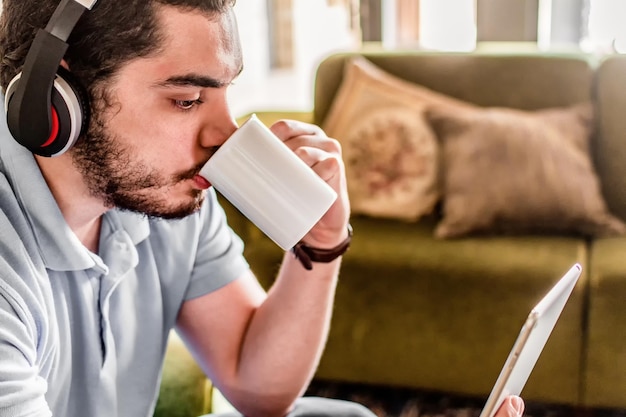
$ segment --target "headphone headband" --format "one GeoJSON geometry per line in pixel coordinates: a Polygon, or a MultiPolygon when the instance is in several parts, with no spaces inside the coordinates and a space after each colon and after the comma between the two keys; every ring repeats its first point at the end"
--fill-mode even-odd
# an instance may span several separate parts
{"type": "Polygon", "coordinates": [[[75,0],[76,2],[81,4],[85,8],[89,10],[91,10],[95,4],[96,4],[97,0],[75,0]]]}
{"type": "Polygon", "coordinates": [[[45,30],[56,37],[64,41],[66,41],[79,19],[86,10],[91,10],[97,1],[98,0],[62,0],[55,10],[48,23],[45,30]]]}
{"type": "Polygon", "coordinates": [[[22,72],[14,92],[6,99],[10,101],[7,113],[7,122],[12,135],[22,144],[32,150],[40,149],[48,140],[53,129],[52,100],[52,92],[58,68],[68,48],[66,41],[83,13],[93,7],[98,0],[62,0],[56,8],[45,29],[39,29],[27,54],[22,72]]]}

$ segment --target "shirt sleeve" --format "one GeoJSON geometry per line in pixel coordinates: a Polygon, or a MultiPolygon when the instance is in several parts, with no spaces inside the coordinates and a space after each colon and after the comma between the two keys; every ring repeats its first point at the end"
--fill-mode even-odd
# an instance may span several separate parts
{"type": "Polygon", "coordinates": [[[185,301],[216,290],[240,277],[250,268],[243,255],[244,243],[228,225],[224,211],[217,201],[215,191],[211,188],[207,194],[207,198],[200,211],[200,227],[195,261],[189,285],[185,297],[185,301]]]}
{"type": "Polygon", "coordinates": [[[0,277],[0,415],[10,417],[48,417],[52,415],[45,399],[45,394],[47,390],[47,382],[39,375],[37,363],[37,329],[34,321],[25,308],[17,292],[6,283],[4,277],[0,277]]]}

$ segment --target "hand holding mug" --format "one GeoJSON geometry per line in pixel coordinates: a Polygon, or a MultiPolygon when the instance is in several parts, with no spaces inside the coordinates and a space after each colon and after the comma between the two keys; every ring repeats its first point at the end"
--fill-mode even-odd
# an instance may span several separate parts
{"type": "Polygon", "coordinates": [[[311,124],[290,120],[282,120],[269,127],[274,133],[324,181],[335,191],[338,197],[330,208],[315,226],[303,239],[311,246],[320,248],[333,247],[345,239],[347,232],[347,225],[350,214],[350,208],[343,159],[342,161],[341,147],[338,141],[328,137],[320,127],[311,124]]]}
{"type": "Polygon", "coordinates": [[[349,211],[343,166],[336,141],[327,138],[319,128],[311,125],[294,122],[279,122],[269,129],[254,115],[233,133],[204,166],[200,174],[212,183],[218,191],[284,250],[290,249],[307,234],[308,244],[331,246],[346,236],[340,232],[345,228],[349,211]]]}

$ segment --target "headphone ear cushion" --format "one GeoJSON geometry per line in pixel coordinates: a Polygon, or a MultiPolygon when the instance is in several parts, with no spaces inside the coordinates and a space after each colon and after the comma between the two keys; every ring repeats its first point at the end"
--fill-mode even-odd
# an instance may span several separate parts
{"type": "Polygon", "coordinates": [[[87,92],[82,87],[76,80],[71,73],[62,67],[59,67],[55,80],[51,98],[53,110],[53,119],[56,117],[57,120],[53,120],[54,127],[58,126],[58,130],[53,128],[53,133],[47,142],[38,149],[32,151],[43,156],[57,156],[67,151],[86,130],[89,123],[90,110],[87,92]]]}

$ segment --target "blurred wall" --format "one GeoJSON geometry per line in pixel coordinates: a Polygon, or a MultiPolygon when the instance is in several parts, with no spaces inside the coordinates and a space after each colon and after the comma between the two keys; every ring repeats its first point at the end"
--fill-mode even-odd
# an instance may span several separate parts
{"type": "Polygon", "coordinates": [[[267,10],[266,2],[261,0],[243,1],[241,0],[236,2],[234,9],[238,23],[243,51],[244,65],[244,70],[237,82],[255,81],[259,81],[268,75],[269,67],[269,44],[267,10]]]}
{"type": "Polygon", "coordinates": [[[476,12],[477,24],[477,41],[537,41],[538,7],[538,0],[477,0],[477,8],[476,12]]]}

